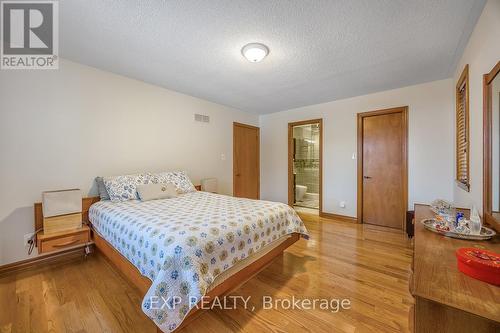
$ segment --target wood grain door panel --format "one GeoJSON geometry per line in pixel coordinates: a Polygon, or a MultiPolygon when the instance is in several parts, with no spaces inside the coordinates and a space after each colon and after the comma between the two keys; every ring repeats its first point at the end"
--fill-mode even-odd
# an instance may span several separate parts
{"type": "Polygon", "coordinates": [[[233,128],[233,196],[255,199],[259,199],[260,195],[260,176],[259,145],[260,141],[259,134],[259,128],[244,124],[234,123],[233,128]]]}
{"type": "Polygon", "coordinates": [[[363,117],[362,122],[362,220],[365,223],[403,229],[406,208],[405,189],[405,136],[405,121],[403,112],[390,113],[363,117]]]}

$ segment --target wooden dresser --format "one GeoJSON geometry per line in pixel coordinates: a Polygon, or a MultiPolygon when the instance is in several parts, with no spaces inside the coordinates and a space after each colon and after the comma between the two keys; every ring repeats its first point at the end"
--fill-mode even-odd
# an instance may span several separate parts
{"type": "Polygon", "coordinates": [[[415,205],[415,222],[414,255],[410,280],[410,291],[416,300],[413,310],[410,314],[410,326],[413,326],[415,333],[427,332],[431,333],[444,332],[451,332],[455,333],[464,332],[500,332],[500,288],[472,278],[460,272],[457,268],[455,252],[460,247],[481,247],[500,254],[500,243],[498,235],[492,240],[484,242],[468,241],[448,238],[426,230],[420,222],[423,218],[432,218],[434,214],[427,205],[415,205]]]}

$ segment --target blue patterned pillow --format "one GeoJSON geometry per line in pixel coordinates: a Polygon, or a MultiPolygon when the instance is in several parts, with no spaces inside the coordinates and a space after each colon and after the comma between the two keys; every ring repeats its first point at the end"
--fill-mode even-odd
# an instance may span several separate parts
{"type": "Polygon", "coordinates": [[[184,171],[178,171],[176,172],[163,172],[151,175],[151,182],[155,183],[159,183],[166,184],[171,183],[175,185],[178,193],[182,194],[197,191],[187,175],[184,171]]]}
{"type": "Polygon", "coordinates": [[[140,173],[142,174],[127,175],[108,177],[103,177],[104,184],[109,195],[111,201],[115,202],[119,201],[123,201],[132,200],[138,199],[137,192],[137,185],[146,184],[151,182],[151,173],[140,173]]]}

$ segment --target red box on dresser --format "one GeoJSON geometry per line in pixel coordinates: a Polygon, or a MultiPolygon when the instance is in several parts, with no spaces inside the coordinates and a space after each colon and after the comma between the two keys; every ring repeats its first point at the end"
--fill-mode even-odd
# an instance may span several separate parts
{"type": "Polygon", "coordinates": [[[462,273],[479,280],[496,285],[500,285],[500,255],[493,252],[476,248],[461,248],[456,251],[456,253],[458,268],[462,273]]]}

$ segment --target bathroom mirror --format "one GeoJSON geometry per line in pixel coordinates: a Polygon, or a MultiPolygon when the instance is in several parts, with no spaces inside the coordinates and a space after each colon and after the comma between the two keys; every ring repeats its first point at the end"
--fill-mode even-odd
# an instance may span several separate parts
{"type": "Polygon", "coordinates": [[[500,73],[500,60],[489,73],[484,75],[483,84],[484,103],[483,118],[484,151],[483,153],[484,159],[483,163],[484,169],[483,197],[484,201],[483,205],[484,217],[485,222],[491,225],[498,231],[500,231],[500,73]]]}

